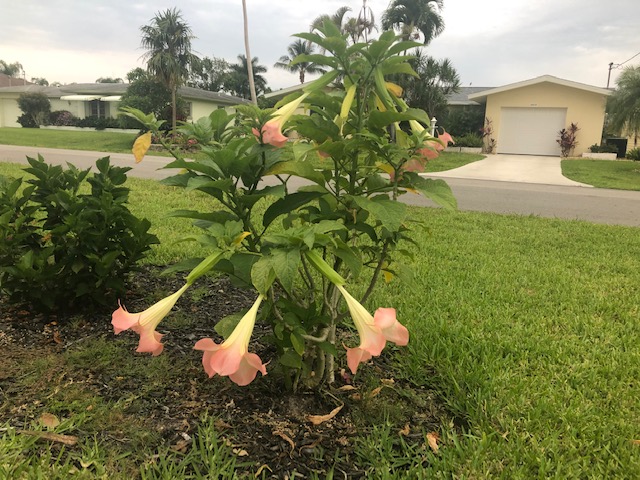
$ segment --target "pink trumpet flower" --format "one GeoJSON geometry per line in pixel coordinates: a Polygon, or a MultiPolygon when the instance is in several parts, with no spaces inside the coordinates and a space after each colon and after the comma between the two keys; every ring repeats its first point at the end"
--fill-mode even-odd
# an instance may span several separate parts
{"type": "Polygon", "coordinates": [[[355,374],[359,364],[368,361],[374,356],[380,355],[388,340],[402,347],[408,344],[409,337],[408,329],[397,321],[395,309],[391,308],[381,308],[377,309],[373,318],[369,312],[340,285],[336,285],[346,301],[360,337],[360,346],[353,348],[345,347],[347,351],[347,363],[352,373],[355,374]]]}
{"type": "Polygon", "coordinates": [[[262,127],[261,132],[254,128],[251,132],[264,144],[269,144],[279,148],[283,147],[289,139],[281,133],[284,125],[295,112],[303,101],[309,95],[306,93],[296,99],[280,107],[262,127]]]}
{"type": "Polygon", "coordinates": [[[160,341],[163,335],[155,331],[158,325],[162,320],[171,310],[177,301],[184,292],[188,288],[189,284],[185,284],[180,290],[156,303],[141,313],[130,313],[121,305],[112,315],[112,324],[116,335],[125,330],[130,329],[137,333],[140,337],[137,352],[147,352],[155,356],[159,355],[163,349],[163,345],[160,341]]]}
{"type": "Polygon", "coordinates": [[[246,386],[254,380],[259,370],[263,376],[267,374],[266,367],[257,354],[248,352],[249,343],[254,327],[258,309],[264,297],[260,295],[252,307],[242,318],[232,333],[222,344],[218,345],[210,338],[201,339],[195,344],[194,349],[204,351],[202,362],[206,373],[212,378],[215,374],[228,377],[239,386],[246,386]]]}

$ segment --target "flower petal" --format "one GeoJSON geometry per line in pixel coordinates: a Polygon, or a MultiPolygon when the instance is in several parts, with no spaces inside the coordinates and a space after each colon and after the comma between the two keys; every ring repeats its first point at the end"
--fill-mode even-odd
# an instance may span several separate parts
{"type": "Polygon", "coordinates": [[[139,318],[140,318],[140,314],[134,314],[130,313],[119,303],[120,307],[112,313],[112,324],[114,328],[114,333],[117,334],[121,333],[121,332],[130,328],[137,323],[139,318]]]}
{"type": "Polygon", "coordinates": [[[245,386],[252,382],[256,377],[259,370],[263,376],[266,375],[266,369],[258,355],[250,353],[246,353],[242,360],[237,371],[236,371],[228,376],[232,381],[240,386],[245,386]]]}
{"type": "Polygon", "coordinates": [[[371,353],[359,347],[351,348],[345,347],[347,351],[347,364],[352,373],[355,374],[357,371],[358,365],[367,361],[371,359],[372,357],[371,353]]]}

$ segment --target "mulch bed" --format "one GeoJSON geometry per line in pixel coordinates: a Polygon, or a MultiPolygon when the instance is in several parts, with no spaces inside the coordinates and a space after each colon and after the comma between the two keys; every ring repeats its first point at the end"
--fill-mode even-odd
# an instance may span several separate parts
{"type": "MultiPolygon", "coordinates": [[[[226,378],[208,379],[201,366],[201,353],[191,350],[194,342],[203,337],[214,337],[213,325],[227,315],[249,307],[255,299],[253,293],[235,288],[226,279],[200,279],[198,295],[184,294],[175,308],[191,319],[190,325],[182,328],[158,327],[165,335],[163,356],[169,356],[172,364],[187,365],[186,370],[172,376],[172,384],[158,386],[128,406],[127,413],[141,418],[161,435],[164,445],[148,445],[153,451],[163,446],[186,452],[204,414],[211,416],[221,437],[239,457],[237,461],[249,464],[246,470],[268,472],[267,478],[292,478],[294,472],[302,478],[316,471],[322,478],[330,466],[334,466],[336,478],[366,478],[367,472],[352,463],[356,446],[353,437],[369,433],[371,426],[362,421],[362,405],[363,385],[350,385],[351,376],[338,373],[336,386],[322,392],[291,393],[284,390],[273,365],[267,367],[270,375],[258,378],[247,387],[238,387],[226,378]],[[345,405],[335,417],[318,425],[310,422],[309,415],[326,415],[340,405],[345,405]]],[[[20,406],[32,400],[33,392],[17,391],[15,380],[21,358],[31,358],[35,355],[60,354],[81,349],[84,341],[99,338],[131,345],[131,356],[147,356],[134,353],[138,337],[128,332],[115,336],[110,323],[110,312],[81,317],[72,315],[45,316],[32,314],[26,309],[9,306],[0,299],[0,368],[0,420],[21,429],[33,420],[33,412],[20,406]]],[[[380,395],[396,395],[396,390],[411,391],[411,395],[398,395],[390,401],[412,402],[407,397],[420,397],[422,404],[407,408],[412,414],[397,424],[407,443],[424,443],[424,432],[438,431],[445,413],[432,392],[390,378],[391,357],[385,353],[362,367],[382,381],[380,395]]],[[[81,383],[104,399],[113,401],[134,396],[146,380],[112,367],[65,371],[64,381],[81,383]]],[[[157,292],[157,299],[173,292],[184,283],[180,278],[159,276],[159,267],[146,267],[136,275],[124,304],[132,313],[148,308],[150,292],[157,292]]],[[[272,347],[260,344],[261,332],[258,324],[251,348],[266,362],[274,357],[272,347]]],[[[113,432],[104,432],[102,439],[107,442],[118,435],[113,432]]],[[[121,446],[127,439],[115,438],[121,446]]]]}

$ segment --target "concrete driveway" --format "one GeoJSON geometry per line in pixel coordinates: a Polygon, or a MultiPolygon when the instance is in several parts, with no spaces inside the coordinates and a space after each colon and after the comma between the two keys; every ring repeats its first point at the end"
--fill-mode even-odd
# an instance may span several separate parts
{"type": "Polygon", "coordinates": [[[430,177],[455,178],[526,183],[563,186],[569,186],[592,187],[589,185],[577,182],[568,179],[562,175],[560,163],[562,158],[543,156],[495,154],[489,155],[484,159],[458,168],[443,172],[424,174],[430,177]]]}

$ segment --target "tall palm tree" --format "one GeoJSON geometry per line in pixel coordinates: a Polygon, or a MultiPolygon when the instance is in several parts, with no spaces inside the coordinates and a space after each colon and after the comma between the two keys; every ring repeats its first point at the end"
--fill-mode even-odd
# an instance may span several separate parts
{"type": "Polygon", "coordinates": [[[238,55],[239,63],[229,65],[230,73],[225,82],[225,89],[235,95],[245,98],[251,98],[251,93],[250,78],[248,74],[250,70],[253,72],[253,77],[255,92],[258,94],[265,91],[267,83],[266,79],[261,74],[267,71],[266,67],[258,64],[258,57],[253,57],[251,63],[247,62],[247,57],[243,55],[238,55]]]}
{"type": "Polygon", "coordinates": [[[0,72],[10,77],[14,77],[24,71],[23,66],[18,62],[10,63],[3,61],[5,60],[0,60],[0,72]]]}
{"type": "Polygon", "coordinates": [[[324,14],[319,16],[311,22],[310,29],[312,32],[322,26],[325,21],[328,20],[332,22],[339,28],[341,32],[345,33],[345,29],[347,21],[346,16],[347,12],[351,12],[351,8],[344,6],[337,9],[333,15],[324,14]]]}
{"type": "MultiPolygon", "coordinates": [[[[253,61],[246,63],[248,81],[251,99],[253,104],[257,106],[257,99],[255,81],[253,66],[253,61]]],[[[245,45],[245,51],[246,53],[245,58],[252,58],[250,52],[248,32],[248,21],[246,5],[246,0],[242,0],[243,14],[244,41],[245,45]]]]}
{"type": "Polygon", "coordinates": [[[299,73],[300,84],[304,83],[306,73],[314,74],[317,73],[324,73],[325,70],[321,67],[311,62],[300,62],[292,65],[293,60],[300,55],[309,55],[315,52],[313,45],[305,41],[298,39],[289,45],[287,49],[288,55],[281,56],[278,62],[274,63],[274,67],[284,69],[293,73],[299,73]]]}
{"type": "Polygon", "coordinates": [[[443,32],[444,28],[444,21],[440,13],[443,7],[443,0],[392,0],[388,7],[383,13],[381,22],[383,29],[387,30],[392,29],[398,29],[403,40],[415,40],[422,37],[423,44],[427,45],[435,38],[443,32]]]}
{"type": "Polygon", "coordinates": [[[610,128],[614,131],[627,134],[634,137],[634,146],[638,146],[638,138],[640,135],[640,66],[625,68],[616,81],[617,86],[616,90],[610,98],[608,104],[610,128]]]}
{"type": "Polygon", "coordinates": [[[195,56],[191,51],[191,41],[194,37],[190,27],[183,19],[180,11],[173,8],[156,14],[150,24],[141,27],[142,37],[141,44],[147,51],[142,58],[146,58],[148,71],[155,76],[170,89],[172,102],[172,131],[176,130],[177,91],[178,87],[185,83],[189,72],[189,67],[195,56]]]}

